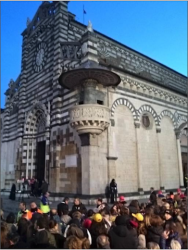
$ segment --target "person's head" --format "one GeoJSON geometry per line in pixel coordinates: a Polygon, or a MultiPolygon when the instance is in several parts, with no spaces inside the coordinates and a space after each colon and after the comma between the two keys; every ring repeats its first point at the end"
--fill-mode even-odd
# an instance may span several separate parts
{"type": "Polygon", "coordinates": [[[156,226],[161,226],[163,223],[163,221],[160,216],[154,214],[154,215],[151,216],[150,221],[151,226],[158,227],[156,226]]]}
{"type": "Polygon", "coordinates": [[[134,219],[132,220],[139,222],[143,222],[144,220],[144,218],[142,214],[141,213],[133,214],[132,212],[131,216],[132,218],[130,219],[134,219]]]}
{"type": "Polygon", "coordinates": [[[176,240],[172,239],[170,243],[170,249],[176,249],[180,250],[181,248],[181,244],[176,240]]]}
{"type": "Polygon", "coordinates": [[[48,198],[50,195],[50,194],[51,193],[47,192],[43,195],[48,198]]]}
{"type": "Polygon", "coordinates": [[[111,215],[118,215],[118,206],[117,205],[113,205],[110,210],[111,215]]]}
{"type": "Polygon", "coordinates": [[[113,180],[110,182],[115,183],[115,179],[111,179],[113,180]]]}
{"type": "Polygon", "coordinates": [[[69,203],[69,198],[67,197],[65,197],[63,201],[66,202],[64,203],[68,205],[69,203]]]}
{"type": "Polygon", "coordinates": [[[118,226],[123,226],[121,225],[126,226],[127,226],[129,222],[130,219],[129,216],[122,215],[124,216],[117,216],[115,220],[115,224],[118,226]]]}
{"type": "Polygon", "coordinates": [[[36,212],[38,208],[37,207],[36,203],[34,202],[33,202],[30,204],[30,208],[31,212],[36,212]]]}
{"type": "Polygon", "coordinates": [[[84,228],[89,229],[91,227],[92,221],[92,220],[88,218],[84,220],[83,225],[84,228]]]}
{"type": "Polygon", "coordinates": [[[162,205],[168,210],[170,209],[170,204],[166,202],[162,205]]]}
{"type": "Polygon", "coordinates": [[[129,208],[124,206],[120,207],[120,215],[129,215],[129,208]]]}
{"type": "Polygon", "coordinates": [[[137,210],[138,213],[140,209],[139,205],[139,201],[137,200],[132,200],[129,206],[132,207],[136,208],[137,210]]]}
{"type": "Polygon", "coordinates": [[[14,213],[10,212],[12,213],[9,213],[6,219],[6,222],[9,223],[13,224],[15,221],[15,217],[14,213]]]}
{"type": "Polygon", "coordinates": [[[71,224],[67,231],[67,237],[71,236],[72,235],[76,236],[77,238],[82,239],[84,238],[84,232],[75,224],[71,224]]]}
{"type": "Polygon", "coordinates": [[[94,213],[95,212],[91,209],[90,208],[87,212],[87,217],[92,217],[94,213]]]}
{"type": "Polygon", "coordinates": [[[65,246],[66,249],[89,249],[90,247],[91,246],[87,244],[86,246],[85,241],[89,241],[86,239],[80,240],[79,238],[74,235],[72,235],[70,236],[66,239],[65,246]]]}
{"type": "Polygon", "coordinates": [[[58,226],[58,222],[57,224],[56,220],[50,220],[49,223],[49,230],[52,230],[58,232],[58,228],[59,230],[58,226]]]}
{"type": "Polygon", "coordinates": [[[46,230],[43,230],[41,231],[37,234],[36,235],[35,239],[36,245],[41,245],[45,244],[45,245],[49,244],[49,239],[48,234],[46,230]]]}
{"type": "Polygon", "coordinates": [[[10,245],[14,245],[17,244],[20,238],[19,234],[16,232],[9,232],[7,235],[7,239],[10,245]]]}
{"type": "Polygon", "coordinates": [[[82,215],[79,211],[75,211],[72,215],[72,218],[75,219],[81,220],[82,216],[82,215]]]}
{"type": "Polygon", "coordinates": [[[153,242],[148,242],[147,245],[147,249],[160,249],[159,245],[157,243],[153,242]]]}
{"type": "Polygon", "coordinates": [[[108,236],[104,235],[99,235],[101,236],[98,236],[96,241],[97,245],[98,250],[99,249],[103,249],[105,246],[109,246],[110,245],[108,236]]]}
{"type": "Polygon", "coordinates": [[[78,206],[79,204],[80,206],[80,199],[76,197],[74,201],[74,204],[78,206]]]}
{"type": "Polygon", "coordinates": [[[50,211],[52,216],[58,215],[57,214],[57,210],[53,208],[52,207],[51,211],[50,211]]]}
{"type": "Polygon", "coordinates": [[[154,188],[152,186],[150,189],[151,194],[154,190],[154,188]]]}
{"type": "Polygon", "coordinates": [[[103,201],[102,198],[98,198],[96,204],[97,202],[97,206],[100,206],[101,205],[103,201]]]}
{"type": "Polygon", "coordinates": [[[63,208],[61,211],[61,215],[60,213],[59,216],[66,215],[70,214],[69,213],[69,212],[68,208],[64,207],[63,208]]]}
{"type": "Polygon", "coordinates": [[[26,203],[24,202],[20,202],[19,207],[19,208],[21,211],[25,211],[26,207],[26,203]]]}
{"type": "Polygon", "coordinates": [[[46,219],[44,217],[40,217],[37,221],[37,229],[45,229],[46,227],[46,219]]]}
{"type": "Polygon", "coordinates": [[[164,214],[165,221],[166,220],[168,220],[172,218],[172,212],[170,210],[166,210],[164,214]]]}
{"type": "Polygon", "coordinates": [[[105,218],[109,220],[110,216],[110,208],[108,207],[104,207],[101,211],[100,209],[100,214],[101,214],[103,218],[105,218]]]}

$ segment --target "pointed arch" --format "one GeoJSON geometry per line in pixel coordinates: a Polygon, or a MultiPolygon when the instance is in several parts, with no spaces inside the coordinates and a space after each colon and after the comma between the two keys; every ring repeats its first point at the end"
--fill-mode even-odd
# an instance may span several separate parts
{"type": "Polygon", "coordinates": [[[159,126],[159,120],[158,116],[156,112],[150,105],[145,104],[141,106],[138,110],[138,119],[140,120],[142,113],[147,112],[151,114],[153,116],[156,126],[159,126]]]}
{"type": "Polygon", "coordinates": [[[138,118],[137,111],[134,106],[128,99],[124,98],[119,98],[115,100],[112,105],[111,110],[111,117],[114,117],[115,110],[117,106],[122,105],[126,106],[131,112],[133,115],[134,120],[136,121],[138,118]]]}
{"type": "Polygon", "coordinates": [[[45,130],[47,118],[48,113],[46,108],[45,105],[39,102],[35,102],[32,107],[32,108],[29,112],[27,116],[25,124],[24,131],[27,134],[36,134],[40,131],[37,130],[40,128],[38,128],[41,123],[43,124],[43,127],[45,130]],[[45,123],[45,127],[44,125],[45,123]]]}
{"type": "Polygon", "coordinates": [[[174,116],[172,112],[168,110],[164,110],[160,113],[159,118],[159,124],[161,124],[161,121],[164,116],[168,116],[172,121],[175,129],[176,127],[176,122],[174,116]]]}

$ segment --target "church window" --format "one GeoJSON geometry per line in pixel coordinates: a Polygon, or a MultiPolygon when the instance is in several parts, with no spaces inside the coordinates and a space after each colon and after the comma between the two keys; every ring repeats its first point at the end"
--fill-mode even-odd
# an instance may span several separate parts
{"type": "Polygon", "coordinates": [[[149,128],[150,126],[150,120],[148,115],[147,114],[143,114],[142,119],[142,123],[145,128],[149,128]]]}

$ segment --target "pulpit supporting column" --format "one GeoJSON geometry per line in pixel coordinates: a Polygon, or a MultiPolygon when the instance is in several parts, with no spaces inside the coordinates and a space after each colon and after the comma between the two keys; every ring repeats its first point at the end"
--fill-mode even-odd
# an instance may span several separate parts
{"type": "Polygon", "coordinates": [[[178,131],[176,131],[176,139],[177,149],[178,157],[179,173],[179,178],[180,188],[184,188],[183,173],[182,159],[181,155],[180,140],[180,132],[178,131]]]}
{"type": "Polygon", "coordinates": [[[159,138],[159,133],[161,133],[161,128],[158,127],[156,130],[157,134],[157,140],[158,154],[159,169],[159,182],[160,190],[165,190],[165,188],[163,184],[162,173],[161,157],[160,149],[159,138]]]}
{"type": "Polygon", "coordinates": [[[139,122],[135,122],[136,134],[136,140],[137,156],[137,165],[138,181],[138,191],[141,195],[142,194],[144,193],[143,189],[142,176],[142,166],[140,158],[140,146],[141,144],[139,142],[139,132],[140,124],[139,122]]]}

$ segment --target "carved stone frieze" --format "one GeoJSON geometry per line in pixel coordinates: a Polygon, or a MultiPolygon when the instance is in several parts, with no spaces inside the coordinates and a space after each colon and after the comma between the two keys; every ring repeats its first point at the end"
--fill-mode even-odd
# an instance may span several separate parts
{"type": "Polygon", "coordinates": [[[177,102],[181,105],[187,105],[187,100],[184,98],[179,97],[175,95],[172,95],[168,92],[164,90],[160,90],[160,89],[156,87],[152,87],[140,81],[134,80],[132,78],[128,77],[121,77],[121,81],[122,81],[124,85],[129,85],[130,88],[134,88],[132,87],[135,86],[139,92],[140,88],[142,90],[150,95],[152,93],[160,98],[167,99],[172,102],[177,102]]]}
{"type": "Polygon", "coordinates": [[[93,134],[99,134],[103,131],[109,126],[110,122],[110,109],[107,107],[98,105],[90,104],[83,104],[85,105],[80,105],[72,107],[69,111],[70,117],[70,126],[77,130],[78,134],[90,133],[93,134]]]}

